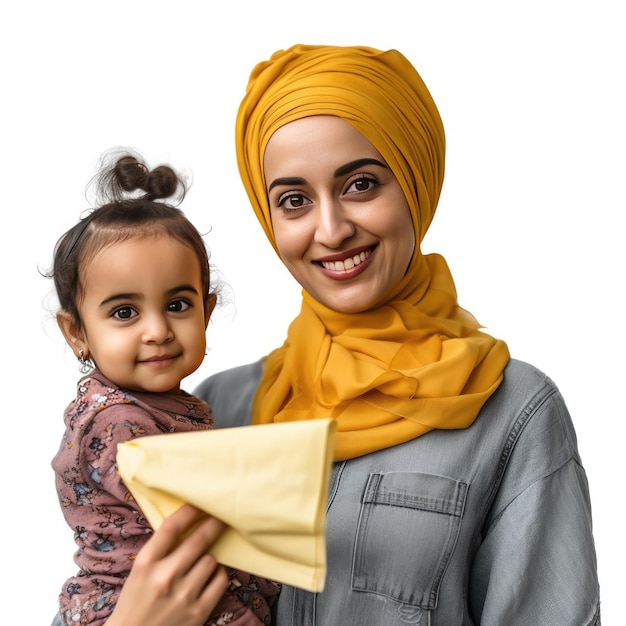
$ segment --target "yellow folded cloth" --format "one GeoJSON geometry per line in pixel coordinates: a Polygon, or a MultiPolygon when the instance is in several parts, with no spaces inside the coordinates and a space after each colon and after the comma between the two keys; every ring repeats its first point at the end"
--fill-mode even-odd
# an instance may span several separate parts
{"type": "Polygon", "coordinates": [[[328,486],[333,455],[336,424],[331,418],[314,420],[256,425],[206,431],[155,435],[143,437],[118,445],[117,460],[119,474],[153,527],[157,528],[163,520],[186,502],[190,503],[225,522],[228,526],[211,550],[216,559],[225,565],[260,576],[316,592],[323,590],[326,573],[326,554],[325,531],[328,486]]]}

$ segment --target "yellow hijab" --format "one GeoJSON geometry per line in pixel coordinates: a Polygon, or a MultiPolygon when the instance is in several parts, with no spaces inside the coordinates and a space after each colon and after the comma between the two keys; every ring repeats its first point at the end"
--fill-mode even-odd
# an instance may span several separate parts
{"type": "Polygon", "coordinates": [[[445,154],[445,132],[434,101],[414,67],[398,51],[356,47],[294,45],[254,67],[236,121],[236,143],[239,171],[256,214],[276,252],[263,170],[264,150],[273,132],[291,121],[313,115],[336,115],[349,122],[377,148],[397,178],[407,198],[418,242],[406,275],[374,309],[356,314],[343,314],[327,308],[304,291],[301,312],[290,325],[285,343],[267,357],[261,382],[253,402],[253,424],[333,417],[337,422],[335,461],[353,458],[411,440],[434,429],[456,429],[470,426],[483,405],[499,384],[510,355],[505,343],[482,332],[474,317],[458,305],[455,286],[445,260],[438,254],[422,255],[419,246],[434,215],[443,182],[445,154]]]}

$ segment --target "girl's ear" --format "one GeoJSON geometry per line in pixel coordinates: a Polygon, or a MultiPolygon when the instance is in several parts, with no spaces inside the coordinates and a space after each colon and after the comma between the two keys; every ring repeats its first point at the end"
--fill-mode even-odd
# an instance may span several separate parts
{"type": "Polygon", "coordinates": [[[216,305],[217,298],[215,293],[212,293],[205,297],[205,305],[204,303],[205,311],[205,330],[208,326],[208,323],[211,315],[216,305]]]}
{"type": "Polygon", "coordinates": [[[84,333],[80,329],[77,322],[67,310],[60,310],[56,316],[57,323],[66,341],[73,351],[77,358],[79,358],[79,351],[83,350],[84,354],[88,356],[88,350],[87,343],[84,337],[84,333]]]}

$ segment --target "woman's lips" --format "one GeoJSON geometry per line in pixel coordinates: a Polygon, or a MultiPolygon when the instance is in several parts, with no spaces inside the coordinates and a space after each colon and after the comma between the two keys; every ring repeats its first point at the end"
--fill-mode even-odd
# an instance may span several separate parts
{"type": "Polygon", "coordinates": [[[356,276],[366,269],[370,262],[371,256],[375,249],[375,245],[362,248],[350,250],[341,254],[325,257],[314,262],[322,268],[326,275],[335,279],[348,279],[356,276]]]}

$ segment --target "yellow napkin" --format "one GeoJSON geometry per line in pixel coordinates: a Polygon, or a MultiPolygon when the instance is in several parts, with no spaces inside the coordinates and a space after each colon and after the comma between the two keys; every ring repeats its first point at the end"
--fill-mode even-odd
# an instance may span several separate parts
{"type": "Polygon", "coordinates": [[[333,454],[336,423],[330,419],[264,424],[196,432],[176,433],[142,437],[117,445],[117,470],[153,528],[157,528],[167,516],[188,502],[224,521],[228,526],[211,550],[216,559],[225,565],[270,579],[317,592],[323,590],[326,572],[325,528],[328,487],[333,454]]]}

